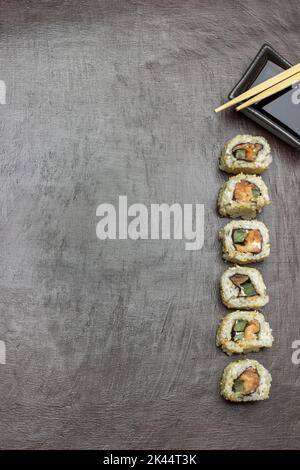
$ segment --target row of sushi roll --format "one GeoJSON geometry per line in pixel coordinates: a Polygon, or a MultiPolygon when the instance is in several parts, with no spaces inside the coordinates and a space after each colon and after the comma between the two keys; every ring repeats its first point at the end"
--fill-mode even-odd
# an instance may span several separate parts
{"type": "MultiPolygon", "coordinates": [[[[242,218],[227,223],[219,233],[219,237],[222,242],[223,258],[227,261],[234,263],[233,267],[228,268],[221,277],[220,284],[220,293],[223,304],[229,309],[236,309],[224,317],[219,325],[216,338],[216,344],[228,355],[249,353],[272,347],[273,341],[272,330],[259,309],[267,304],[269,300],[261,273],[257,269],[244,266],[251,263],[261,261],[269,256],[270,252],[269,232],[264,223],[255,219],[256,215],[261,212],[264,207],[270,204],[268,189],[262,178],[258,175],[267,170],[272,161],[271,150],[267,141],[262,137],[246,135],[238,135],[226,144],[222,152],[219,163],[219,168],[224,171],[235,175],[230,177],[220,190],[217,203],[219,215],[223,217],[242,218]]],[[[271,374],[256,360],[245,359],[232,362],[225,368],[221,382],[221,395],[227,400],[234,402],[244,402],[264,400],[268,398],[272,381],[271,374]]]]}

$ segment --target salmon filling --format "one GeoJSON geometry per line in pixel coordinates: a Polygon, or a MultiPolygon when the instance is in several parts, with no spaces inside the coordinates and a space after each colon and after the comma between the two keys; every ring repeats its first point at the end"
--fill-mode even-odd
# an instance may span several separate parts
{"type": "Polygon", "coordinates": [[[253,162],[255,161],[259,151],[263,149],[263,145],[256,143],[257,144],[247,143],[243,143],[236,145],[232,150],[232,151],[234,155],[237,160],[243,160],[249,162],[253,162]]]}
{"type": "Polygon", "coordinates": [[[239,202],[249,202],[257,200],[257,199],[260,195],[261,194],[259,188],[254,184],[246,180],[240,180],[236,185],[234,190],[233,199],[239,202]]]}
{"type": "Polygon", "coordinates": [[[233,326],[231,337],[233,341],[243,341],[243,340],[247,341],[252,340],[257,338],[257,334],[258,334],[260,330],[260,326],[259,322],[255,319],[249,321],[241,319],[237,319],[239,320],[236,320],[233,326]]]}
{"type": "Polygon", "coordinates": [[[260,230],[254,229],[246,230],[248,229],[237,229],[233,231],[233,242],[236,250],[241,253],[260,253],[262,249],[262,236],[260,230]]]}
{"type": "Polygon", "coordinates": [[[238,296],[241,297],[251,297],[257,295],[257,292],[248,275],[245,275],[237,273],[230,277],[231,282],[237,287],[239,288],[239,292],[238,296]]]}
{"type": "Polygon", "coordinates": [[[233,389],[235,393],[240,393],[243,395],[249,395],[255,392],[257,389],[259,385],[260,381],[260,377],[258,373],[257,369],[251,367],[247,369],[235,380],[234,379],[233,389]]]}

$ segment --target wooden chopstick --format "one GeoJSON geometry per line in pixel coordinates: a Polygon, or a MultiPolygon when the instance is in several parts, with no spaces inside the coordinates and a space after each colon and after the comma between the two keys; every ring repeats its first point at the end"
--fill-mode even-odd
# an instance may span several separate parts
{"type": "Polygon", "coordinates": [[[283,81],[300,72],[300,62],[294,66],[269,79],[250,89],[238,96],[226,103],[215,109],[216,113],[242,102],[242,101],[247,100],[258,94],[275,85],[283,81]]]}
{"type": "Polygon", "coordinates": [[[252,98],[238,106],[235,110],[239,111],[270,96],[279,92],[287,88],[292,86],[295,83],[300,80],[300,73],[298,73],[270,88],[269,88],[263,92],[258,94],[252,98]]]}

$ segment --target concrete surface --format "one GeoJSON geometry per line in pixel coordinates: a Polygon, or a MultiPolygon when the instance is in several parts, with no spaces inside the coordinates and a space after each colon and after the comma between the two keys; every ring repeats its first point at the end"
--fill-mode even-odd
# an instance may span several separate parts
{"type": "Polygon", "coordinates": [[[0,339],[7,343],[7,365],[0,365],[0,448],[59,448],[142,449],[299,448],[300,428],[299,366],[291,364],[292,342],[300,338],[299,315],[300,291],[299,265],[300,261],[299,233],[300,165],[299,154],[241,115],[231,112],[215,116],[212,109],[222,102],[264,42],[268,42],[294,64],[300,60],[299,31],[300,12],[298,0],[252,1],[141,0],[31,1],[2,0],[0,4],[0,77],[7,85],[6,105],[0,105],[1,144],[0,303],[0,339]],[[259,217],[270,227],[273,254],[261,266],[271,299],[264,311],[276,338],[273,349],[255,355],[273,374],[272,398],[267,402],[248,406],[232,406],[221,399],[218,387],[223,368],[231,361],[213,344],[217,325],[226,310],[219,302],[218,280],[226,265],[221,259],[217,231],[225,222],[216,215],[215,206],[218,189],[226,178],[217,168],[218,153],[226,139],[243,132],[259,133],[269,138],[275,161],[265,176],[274,203],[259,217]],[[205,246],[200,252],[186,252],[181,241],[99,241],[96,237],[96,207],[103,202],[117,203],[119,195],[127,194],[129,203],[205,203],[205,246]]]}

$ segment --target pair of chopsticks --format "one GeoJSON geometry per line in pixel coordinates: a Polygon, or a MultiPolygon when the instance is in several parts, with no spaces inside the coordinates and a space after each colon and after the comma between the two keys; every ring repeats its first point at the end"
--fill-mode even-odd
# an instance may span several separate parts
{"type": "Polygon", "coordinates": [[[275,94],[291,86],[300,80],[300,63],[265,81],[243,93],[237,97],[217,108],[215,110],[216,113],[235,105],[236,104],[240,104],[236,108],[237,112],[249,106],[275,94]]]}

